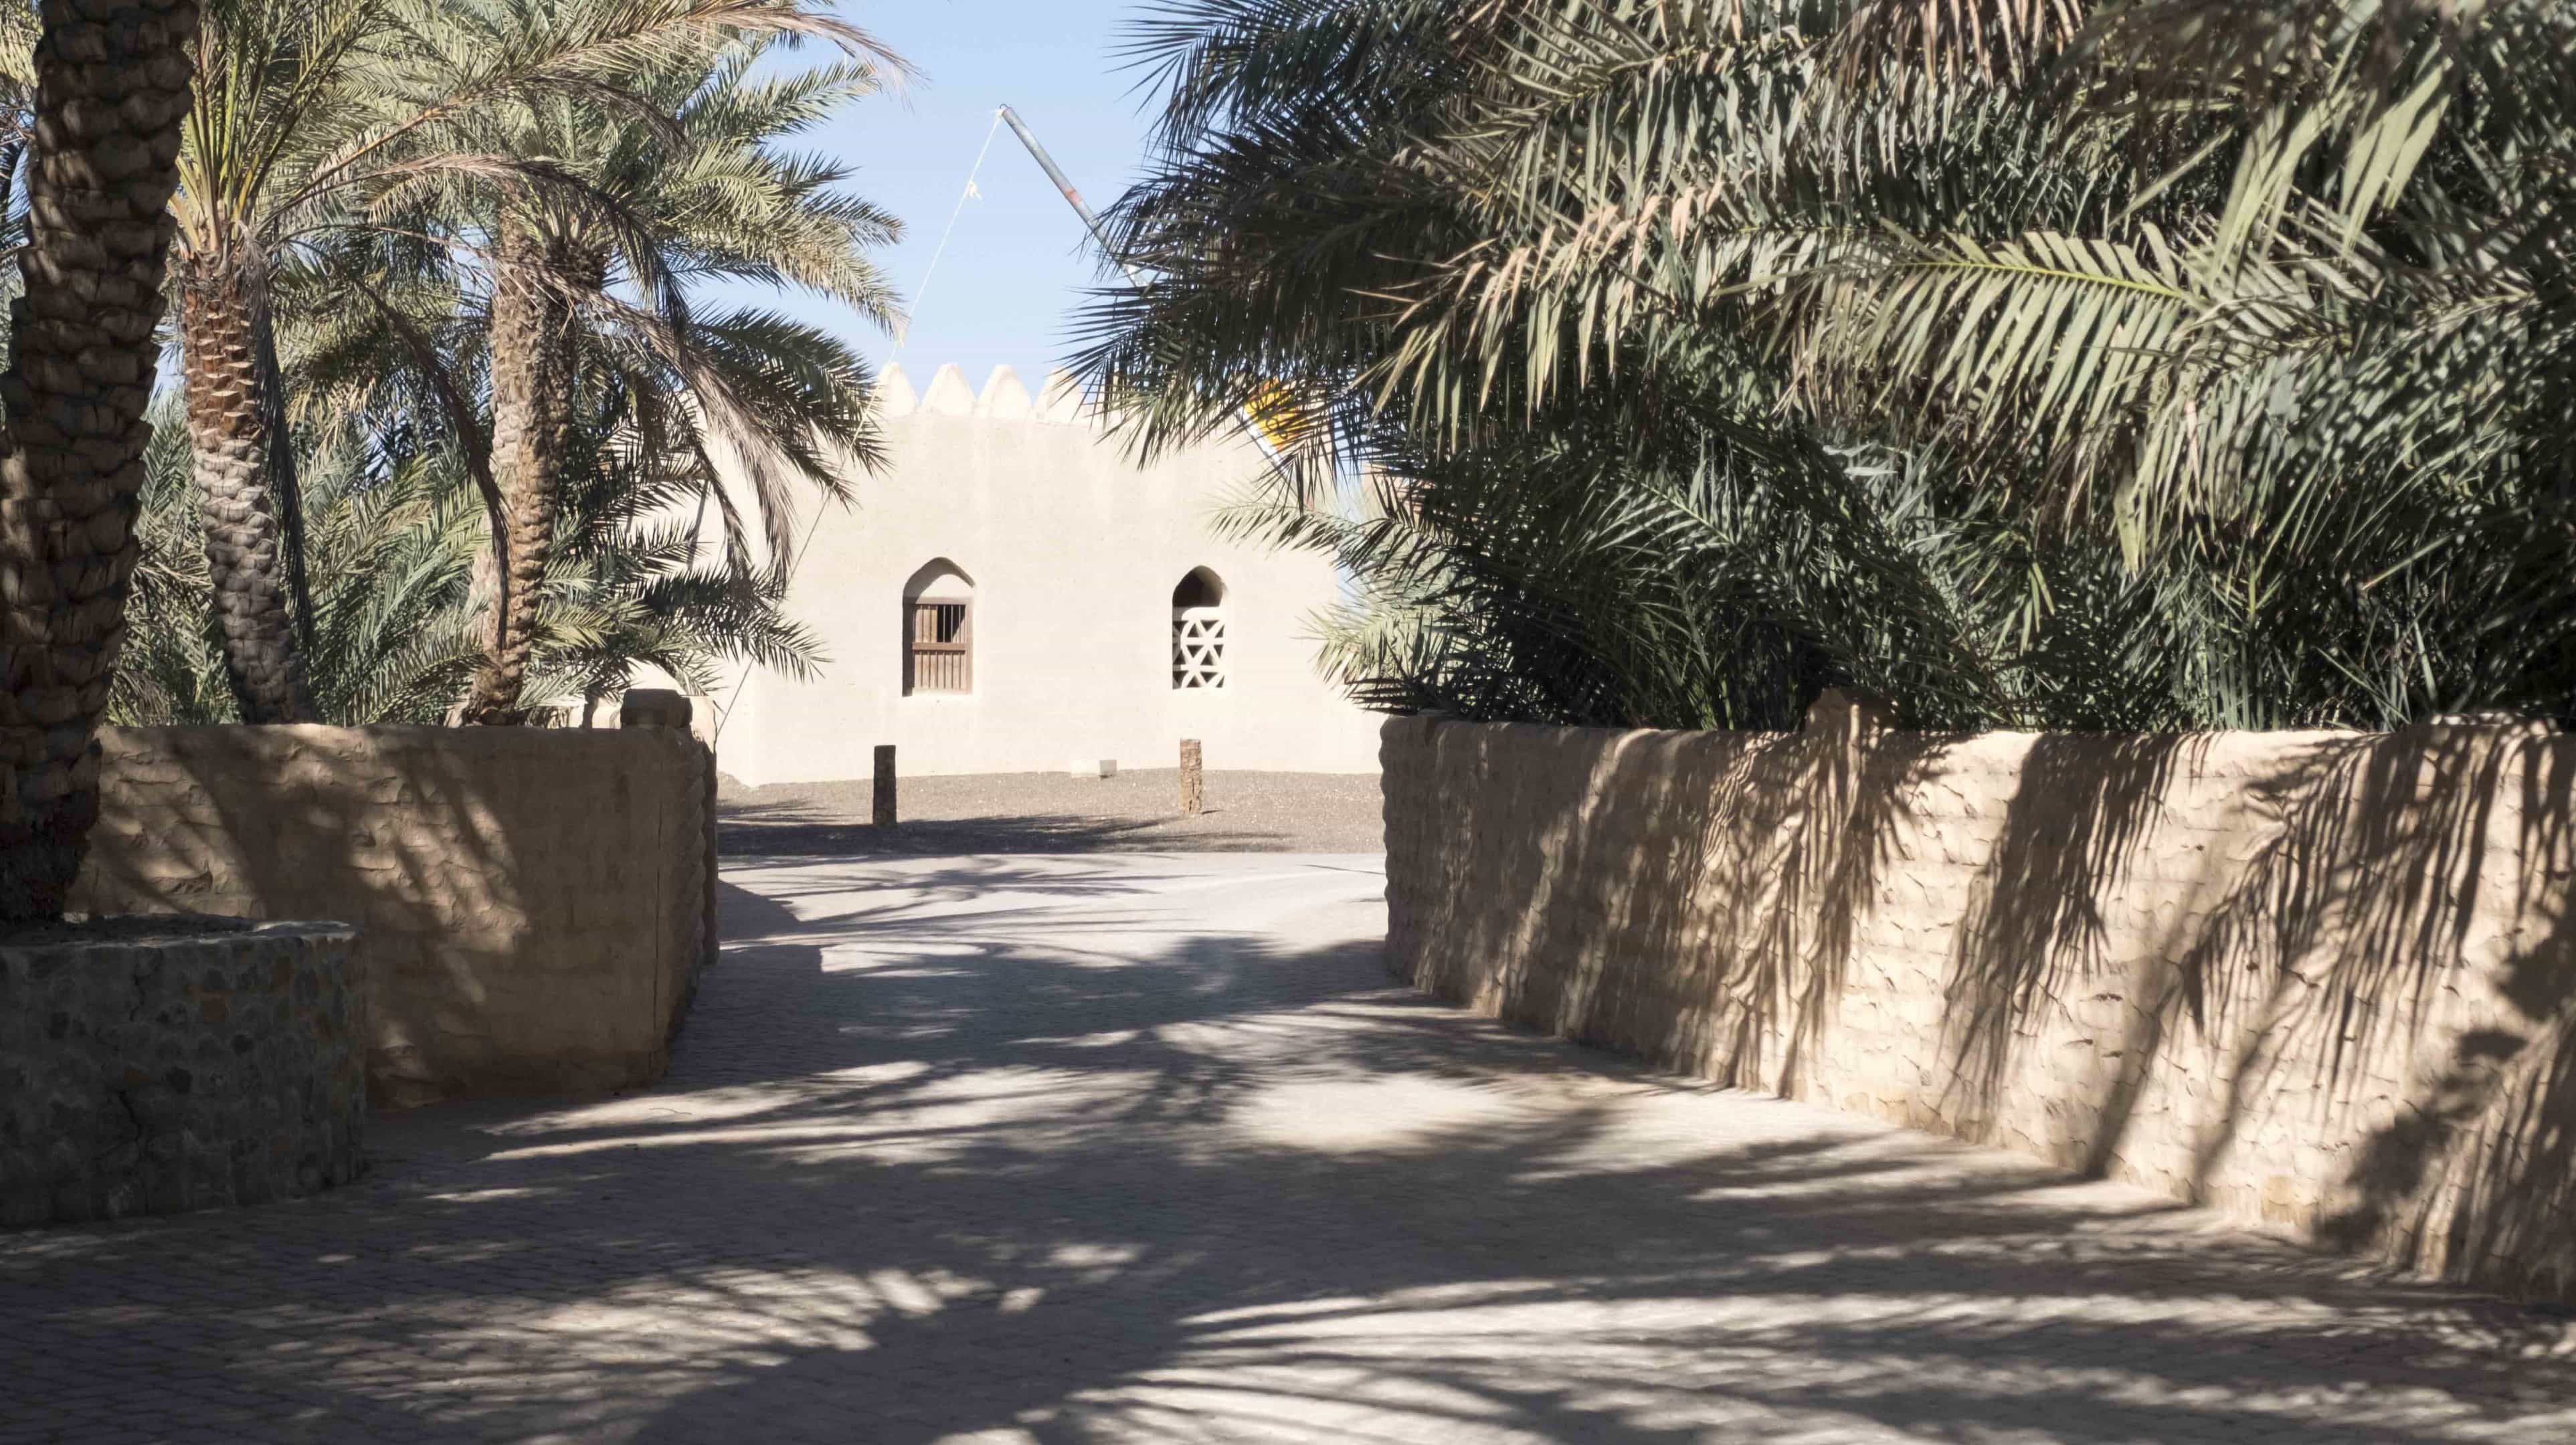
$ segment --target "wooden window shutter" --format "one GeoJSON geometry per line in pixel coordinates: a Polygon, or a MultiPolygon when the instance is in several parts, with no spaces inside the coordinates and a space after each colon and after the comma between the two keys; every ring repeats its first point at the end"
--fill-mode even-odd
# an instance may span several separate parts
{"type": "Polygon", "coordinates": [[[972,691],[972,640],[971,599],[920,599],[907,602],[904,691],[907,695],[917,693],[964,693],[972,691]]]}

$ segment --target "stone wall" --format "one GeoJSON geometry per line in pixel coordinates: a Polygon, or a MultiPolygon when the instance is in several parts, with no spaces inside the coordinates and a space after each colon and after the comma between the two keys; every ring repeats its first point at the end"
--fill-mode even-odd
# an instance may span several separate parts
{"type": "Polygon", "coordinates": [[[353,924],[369,1022],[367,1069],[375,1102],[396,1108],[461,1096],[597,1092],[657,1079],[707,952],[709,755],[682,730],[290,726],[105,730],[102,811],[74,905],[97,913],[193,911],[262,919],[331,919],[353,924]]]}
{"type": "Polygon", "coordinates": [[[2293,733],[2178,736],[1928,735],[1884,731],[1832,701],[1797,735],[1619,732],[1394,719],[1383,733],[1392,967],[1421,986],[1486,1011],[1706,1077],[2013,1148],[2438,1274],[2536,1295],[2576,1296],[2576,959],[2569,905],[2576,742],[2537,730],[2444,725],[2389,735],[2293,733]]]}
{"type": "Polygon", "coordinates": [[[218,931],[185,925],[51,941],[0,940],[0,1226],[86,1220],[268,1201],[343,1183],[359,1172],[366,1097],[349,931],[335,926],[289,924],[218,931]]]}

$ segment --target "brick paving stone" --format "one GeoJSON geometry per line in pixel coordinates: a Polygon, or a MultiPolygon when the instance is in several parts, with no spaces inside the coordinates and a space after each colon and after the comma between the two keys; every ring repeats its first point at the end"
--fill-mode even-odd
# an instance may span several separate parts
{"type": "Polygon", "coordinates": [[[739,861],[728,871],[726,959],[708,978],[663,1086],[608,1101],[459,1105],[375,1118],[372,1173],[352,1187],[278,1207],[0,1235],[0,1441],[639,1442],[643,1445],[1090,1445],[1094,1442],[1789,1442],[1793,1445],[2576,1442],[2576,1349],[2565,1322],[2232,1231],[2162,1199],[1823,1110],[1645,1073],[1597,1053],[1509,1032],[1387,985],[1378,956],[1383,878],[1365,856],[1078,856],[739,861]]]}

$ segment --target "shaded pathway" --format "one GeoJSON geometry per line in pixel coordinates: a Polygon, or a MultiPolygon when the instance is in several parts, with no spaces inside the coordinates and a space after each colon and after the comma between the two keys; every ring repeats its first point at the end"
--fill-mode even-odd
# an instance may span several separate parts
{"type": "Polygon", "coordinates": [[[1571,1441],[2289,1442],[2293,1445],[2576,1439],[2576,1360],[2557,1321],[2367,1273],[2202,1221],[2157,1199],[1822,1110],[1678,1083],[1579,1050],[1502,1031],[1387,986],[1377,956],[1381,882],[1372,858],[1211,855],[765,862],[730,872],[727,962],[710,977],[665,1087],[584,1107],[460,1106],[378,1118],[376,1173],[354,1189],[289,1206],[0,1236],[0,1439],[761,1442],[1571,1441]]]}

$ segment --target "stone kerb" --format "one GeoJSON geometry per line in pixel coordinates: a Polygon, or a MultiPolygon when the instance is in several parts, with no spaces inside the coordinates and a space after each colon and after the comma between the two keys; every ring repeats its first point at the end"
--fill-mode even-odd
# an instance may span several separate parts
{"type": "Polygon", "coordinates": [[[349,1181],[359,1173],[366,1107],[363,1005],[352,975],[353,930],[337,924],[216,925],[183,919],[159,930],[118,919],[103,935],[0,942],[0,1225],[68,1222],[246,1204],[302,1195],[349,1181]]]}

